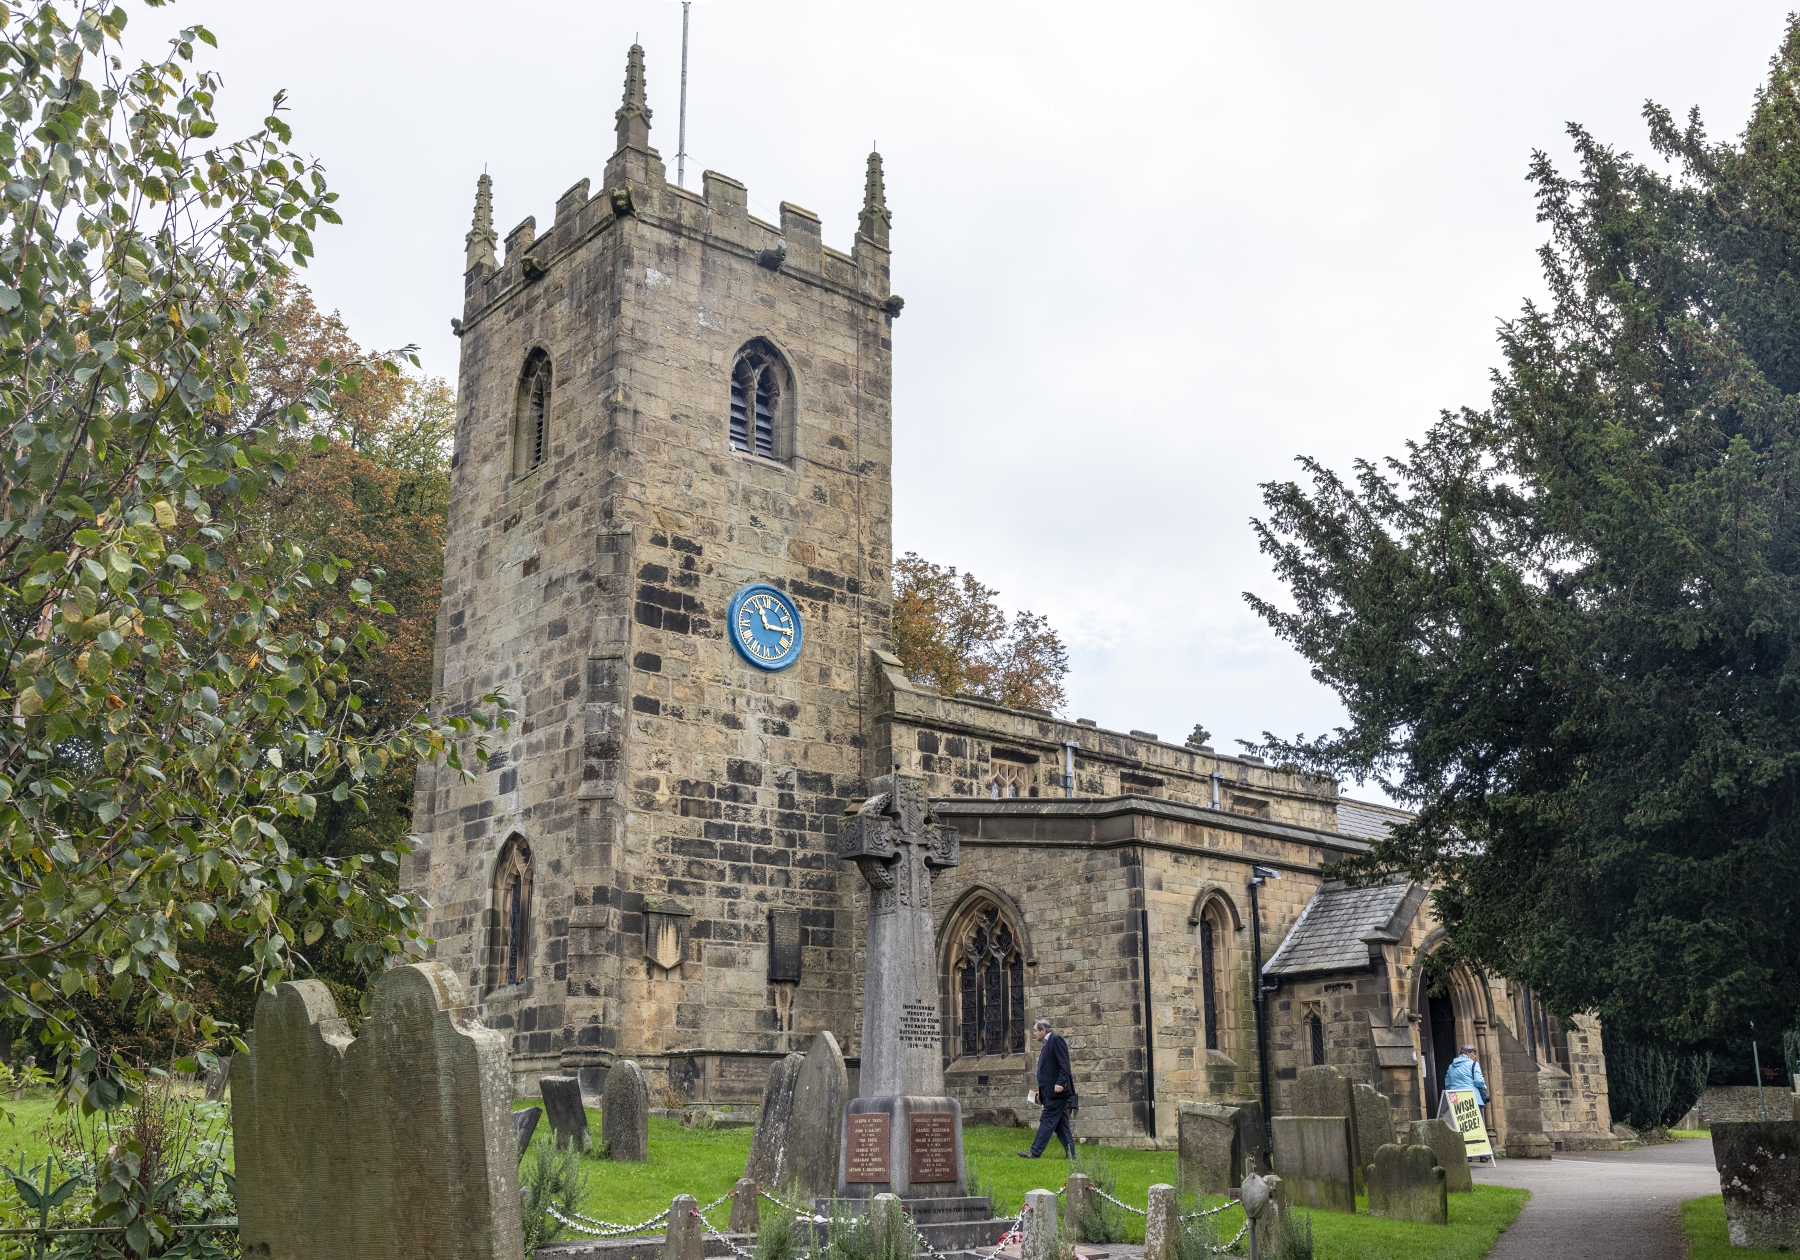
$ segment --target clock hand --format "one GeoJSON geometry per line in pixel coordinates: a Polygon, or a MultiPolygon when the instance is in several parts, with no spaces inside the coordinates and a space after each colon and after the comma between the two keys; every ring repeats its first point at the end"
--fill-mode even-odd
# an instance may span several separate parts
{"type": "Polygon", "coordinates": [[[765,610],[758,610],[764,628],[777,633],[785,633],[783,627],[777,626],[770,623],[767,618],[765,610]]]}

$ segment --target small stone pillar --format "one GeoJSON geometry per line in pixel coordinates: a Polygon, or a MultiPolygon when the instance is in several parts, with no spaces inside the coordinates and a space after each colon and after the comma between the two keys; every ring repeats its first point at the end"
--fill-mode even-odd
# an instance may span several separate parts
{"type": "Polygon", "coordinates": [[[679,1195],[672,1200],[667,1230],[660,1260],[704,1260],[705,1242],[703,1221],[699,1218],[697,1201],[692,1195],[679,1195]]]}
{"type": "Polygon", "coordinates": [[[1149,1187],[1145,1239],[1144,1260],[1178,1260],[1180,1229],[1177,1193],[1174,1186],[1159,1182],[1149,1187]]]}
{"type": "Polygon", "coordinates": [[[759,1231],[759,1205],[757,1185],[750,1177],[739,1178],[734,1188],[727,1231],[733,1234],[753,1235],[759,1231]]]}
{"type": "Polygon", "coordinates": [[[1251,1257],[1274,1255],[1276,1243],[1276,1232],[1282,1213],[1287,1211],[1286,1198],[1282,1188],[1282,1179],[1277,1175],[1269,1174],[1262,1177],[1268,1191],[1268,1199],[1261,1213],[1255,1220],[1249,1232],[1251,1244],[1251,1257]]]}
{"type": "Polygon", "coordinates": [[[1055,1192],[1040,1189],[1026,1192],[1022,1230],[1021,1260],[1058,1260],[1057,1205],[1055,1192]]]}
{"type": "Polygon", "coordinates": [[[1069,1175],[1063,1194],[1063,1229],[1066,1239],[1075,1242],[1088,1242],[1082,1230],[1082,1222],[1091,1209],[1093,1201],[1093,1185],[1091,1179],[1084,1174],[1074,1173],[1069,1175]]]}

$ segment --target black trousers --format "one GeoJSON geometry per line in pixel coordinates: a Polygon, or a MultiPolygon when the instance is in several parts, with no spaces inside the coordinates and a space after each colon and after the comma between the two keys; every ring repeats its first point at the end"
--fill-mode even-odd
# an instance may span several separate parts
{"type": "Polygon", "coordinates": [[[1059,1096],[1051,1094],[1045,1102],[1037,1133],[1029,1153],[1034,1157],[1041,1156],[1053,1133],[1060,1140],[1068,1157],[1073,1159],[1075,1146],[1069,1114],[1071,1101],[1067,1096],[1059,1096]]]}

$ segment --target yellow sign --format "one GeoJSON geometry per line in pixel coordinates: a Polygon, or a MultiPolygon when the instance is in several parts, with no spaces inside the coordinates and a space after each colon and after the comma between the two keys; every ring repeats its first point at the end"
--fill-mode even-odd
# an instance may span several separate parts
{"type": "Polygon", "coordinates": [[[1474,1091],[1444,1091],[1440,1108],[1440,1117],[1449,1119],[1460,1131],[1463,1137],[1467,1157],[1489,1156],[1493,1154],[1479,1107],[1479,1095],[1474,1091]]]}

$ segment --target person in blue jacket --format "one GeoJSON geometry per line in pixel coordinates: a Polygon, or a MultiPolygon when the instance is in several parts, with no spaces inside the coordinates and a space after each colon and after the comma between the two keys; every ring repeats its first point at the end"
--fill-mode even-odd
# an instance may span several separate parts
{"type": "Polygon", "coordinates": [[[1489,1092],[1479,1063],[1474,1056],[1476,1048],[1472,1045],[1463,1045],[1459,1055],[1452,1060],[1445,1073],[1444,1084],[1445,1091],[1475,1092],[1481,1107],[1485,1108],[1489,1100],[1489,1092]]]}
{"type": "Polygon", "coordinates": [[[1074,1159],[1075,1153],[1070,1112],[1078,1103],[1072,1076],[1067,1042],[1053,1030],[1048,1019],[1037,1019],[1032,1032],[1032,1040],[1038,1051],[1036,1100],[1043,1109],[1037,1134],[1030,1150],[1017,1152],[1021,1158],[1040,1158],[1053,1133],[1061,1141],[1067,1158],[1074,1159]]]}

